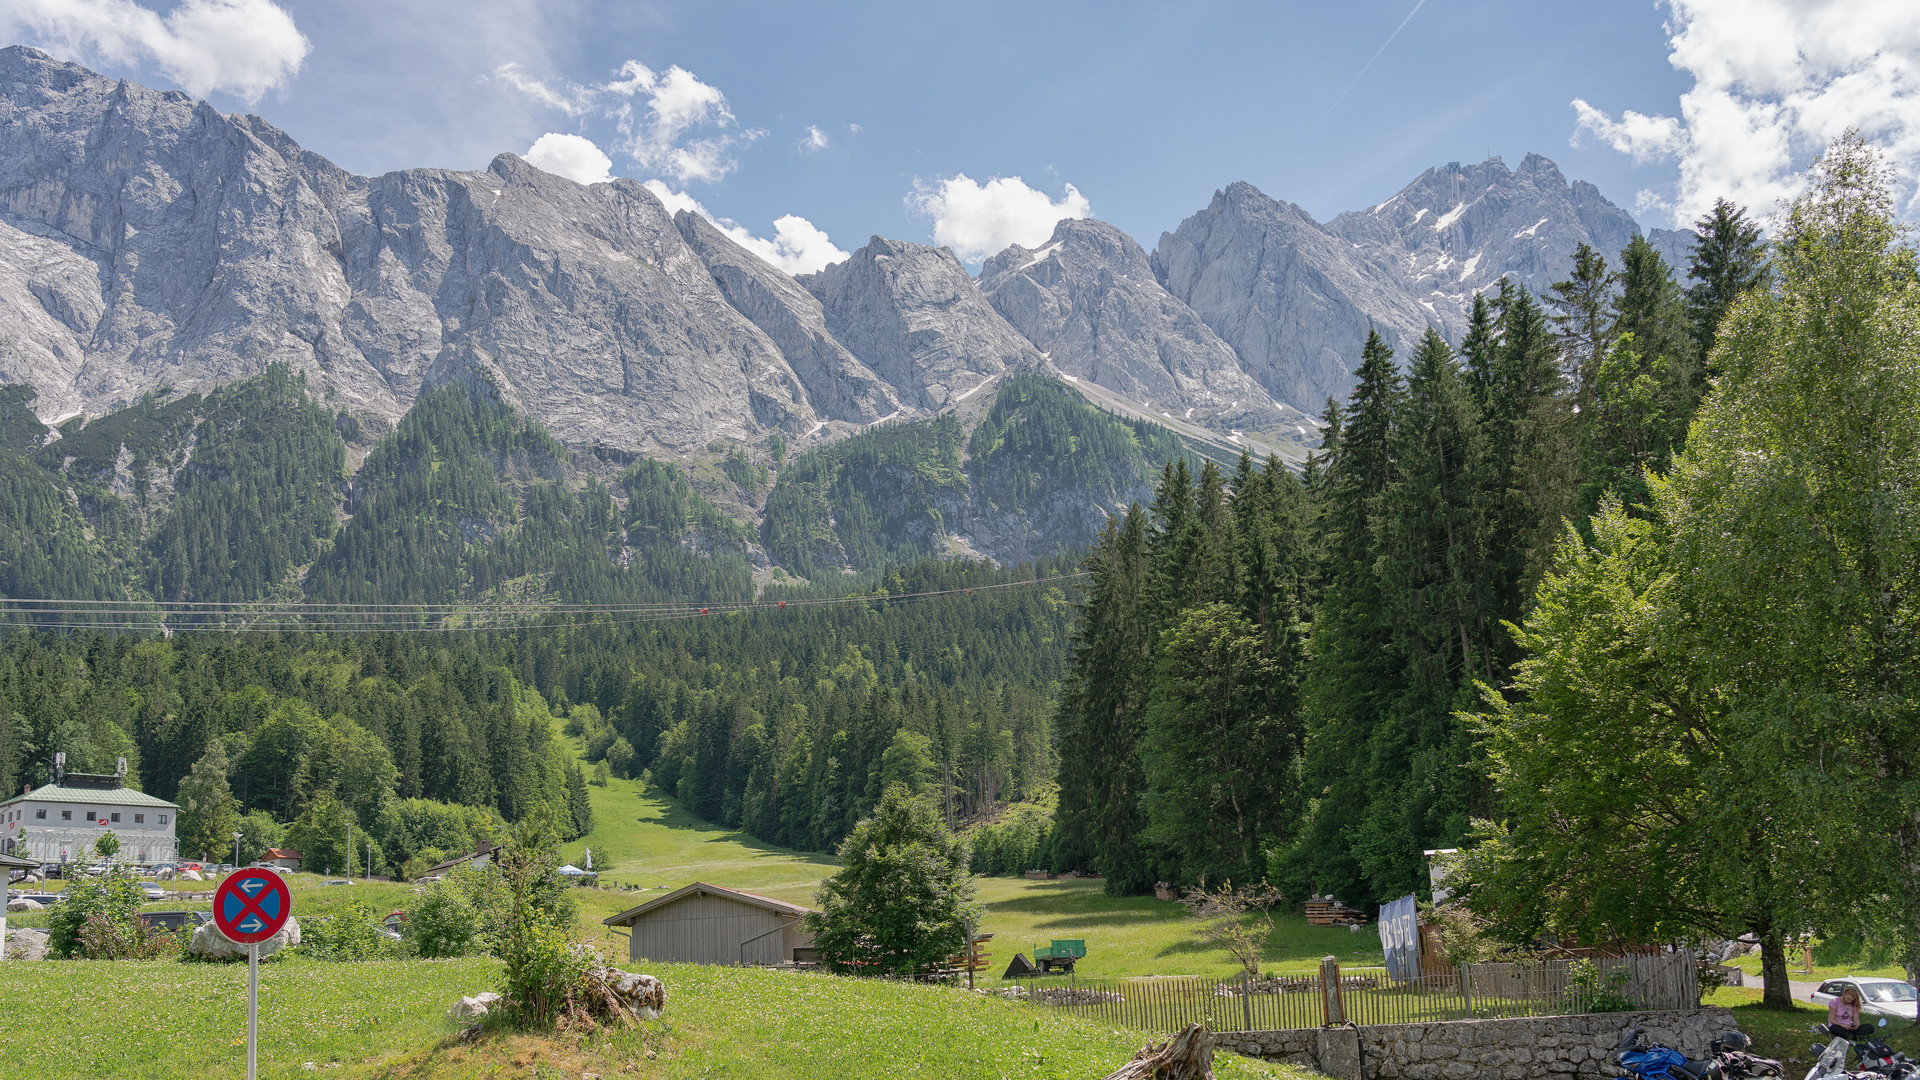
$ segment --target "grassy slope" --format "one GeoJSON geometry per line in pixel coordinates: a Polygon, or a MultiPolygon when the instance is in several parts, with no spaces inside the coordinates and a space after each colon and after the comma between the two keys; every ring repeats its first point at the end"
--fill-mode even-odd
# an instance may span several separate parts
{"type": "MultiPolygon", "coordinates": [[[[662,795],[640,792],[638,783],[615,779],[605,787],[589,787],[596,829],[586,838],[565,846],[564,857],[578,866],[590,846],[603,884],[636,885],[651,891],[578,890],[582,920],[594,938],[624,946],[597,923],[604,917],[645,901],[651,895],[699,880],[809,905],[821,879],[834,871],[838,861],[829,856],[789,851],[702,821],[662,795]]],[[[1206,945],[1193,934],[1183,906],[1149,897],[1108,897],[1095,879],[1040,881],[1019,878],[979,878],[979,896],[987,911],[981,929],[996,935],[990,949],[992,967],[1002,971],[1016,952],[1026,953],[1054,938],[1082,938],[1090,951],[1077,973],[1091,978],[1165,974],[1231,974],[1239,968],[1223,951],[1206,945]]],[[[1301,916],[1279,918],[1262,966],[1278,970],[1316,970],[1321,957],[1335,955],[1345,964],[1378,966],[1383,962],[1377,933],[1371,926],[1358,931],[1308,926],[1301,916]]]]}

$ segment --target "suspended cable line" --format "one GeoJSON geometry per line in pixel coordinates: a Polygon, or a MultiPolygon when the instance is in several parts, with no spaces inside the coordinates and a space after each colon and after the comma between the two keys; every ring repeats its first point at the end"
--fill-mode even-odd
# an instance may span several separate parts
{"type": "Polygon", "coordinates": [[[651,623],[747,612],[770,612],[841,605],[914,603],[1070,581],[1089,576],[1083,571],[1023,580],[900,594],[852,594],[847,596],[720,601],[593,604],[547,603],[528,601],[474,601],[443,604],[357,604],[107,600],[0,598],[0,619],[11,617],[42,629],[114,629],[177,632],[387,632],[442,633],[482,631],[522,626],[544,619],[566,618],[624,625],[651,623]]]}

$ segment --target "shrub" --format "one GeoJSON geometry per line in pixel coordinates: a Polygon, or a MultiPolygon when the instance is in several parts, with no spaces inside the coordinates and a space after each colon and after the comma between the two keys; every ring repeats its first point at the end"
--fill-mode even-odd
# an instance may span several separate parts
{"type": "Polygon", "coordinates": [[[480,916],[473,901],[459,881],[444,880],[429,887],[411,912],[403,930],[404,937],[420,957],[441,958],[462,956],[475,948],[480,926],[480,916]]]}
{"type": "Polygon", "coordinates": [[[1196,919],[1203,920],[1203,924],[1193,929],[1204,941],[1224,947],[1242,966],[1248,975],[1259,975],[1259,956],[1274,928],[1271,909],[1284,898],[1278,889],[1263,882],[1258,885],[1236,887],[1229,882],[1209,890],[1203,877],[1198,887],[1187,890],[1180,901],[1196,919]]]}
{"type": "Polygon", "coordinates": [[[114,940],[133,934],[145,934],[137,916],[144,896],[129,867],[115,866],[99,877],[84,877],[70,884],[48,911],[49,953],[62,960],[76,956],[105,959],[90,952],[82,935],[90,917],[98,915],[113,927],[114,940]]]}
{"type": "Polygon", "coordinates": [[[503,991],[506,1019],[517,1028],[546,1029],[585,1000],[592,954],[575,947],[570,937],[574,924],[574,904],[557,877],[558,843],[548,811],[542,806],[517,828],[514,840],[498,852],[494,864],[497,872],[466,880],[469,887],[495,882],[499,888],[482,901],[500,904],[491,947],[505,964],[503,991]]]}
{"type": "Polygon", "coordinates": [[[1624,965],[1614,967],[1603,977],[1593,960],[1583,959],[1572,964],[1571,981],[1579,996],[1586,1000],[1588,1013],[1624,1012],[1633,1010],[1638,1007],[1626,990],[1631,978],[1631,971],[1624,965]]]}
{"type": "Polygon", "coordinates": [[[361,901],[354,900],[338,913],[331,916],[311,918],[302,922],[302,942],[299,947],[302,952],[317,959],[339,961],[353,961],[394,958],[399,954],[394,940],[382,931],[382,925],[374,910],[361,901]]]}
{"type": "Polygon", "coordinates": [[[112,918],[97,911],[87,915],[78,933],[80,945],[79,952],[87,959],[114,960],[148,960],[178,958],[183,950],[182,940],[170,933],[150,933],[148,927],[136,919],[130,922],[112,918]]]}

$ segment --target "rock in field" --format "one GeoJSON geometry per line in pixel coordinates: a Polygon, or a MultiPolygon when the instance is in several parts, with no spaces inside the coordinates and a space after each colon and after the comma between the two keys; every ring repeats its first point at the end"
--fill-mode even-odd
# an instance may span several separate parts
{"type": "MultiPolygon", "coordinates": [[[[248,946],[233,942],[221,933],[212,922],[195,927],[186,950],[191,954],[211,960],[244,959],[248,956],[248,946]]],[[[259,955],[264,958],[282,949],[296,946],[302,942],[298,919],[289,919],[281,931],[259,944],[259,955]]]]}
{"type": "Polygon", "coordinates": [[[476,1021],[488,1015],[492,1005],[501,1000],[501,995],[494,992],[483,992],[478,995],[463,997],[450,1008],[449,1013],[450,1018],[462,1021],[476,1021]]]}

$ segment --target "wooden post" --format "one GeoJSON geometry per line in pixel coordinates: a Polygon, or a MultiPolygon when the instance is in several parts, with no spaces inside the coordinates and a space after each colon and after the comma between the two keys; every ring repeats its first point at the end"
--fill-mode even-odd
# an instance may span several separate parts
{"type": "Polygon", "coordinates": [[[1323,1025],[1328,1027],[1344,1023],[1346,1019],[1341,991],[1339,964],[1336,957],[1328,956],[1323,958],[1320,965],[1320,974],[1323,1010],[1323,1025]]]}
{"type": "Polygon", "coordinates": [[[1243,968],[1241,975],[1241,981],[1243,1008],[1244,1031],[1250,1031],[1254,1030],[1251,1005],[1251,986],[1248,972],[1243,968]]]}
{"type": "Polygon", "coordinates": [[[1467,1019],[1472,1019],[1473,1013],[1470,966],[1465,963],[1458,965],[1461,992],[1464,999],[1467,1019]]]}

